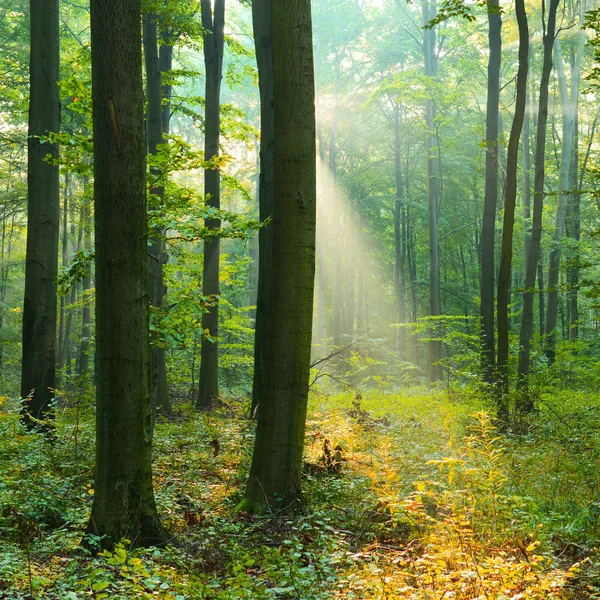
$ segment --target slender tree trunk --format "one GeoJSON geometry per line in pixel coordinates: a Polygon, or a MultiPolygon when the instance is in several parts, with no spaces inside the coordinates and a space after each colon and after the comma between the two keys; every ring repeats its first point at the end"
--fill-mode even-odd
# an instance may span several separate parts
{"type": "MultiPolygon", "coordinates": [[[[342,273],[342,242],[344,234],[343,228],[344,224],[344,216],[341,211],[334,215],[336,230],[332,246],[333,252],[334,272],[332,296],[333,324],[333,346],[338,347],[342,346],[343,298],[342,273]]],[[[337,173],[337,142],[338,110],[340,79],[340,67],[336,65],[335,70],[333,96],[333,105],[329,144],[328,160],[329,174],[329,187],[326,198],[334,198],[337,193],[335,185],[335,180],[337,173]]],[[[333,209],[338,210],[340,205],[336,202],[333,209]]]]}
{"type": "MultiPolygon", "coordinates": [[[[440,256],[438,215],[440,205],[438,151],[438,142],[435,130],[435,120],[437,109],[435,99],[431,96],[426,101],[425,112],[428,132],[427,143],[428,209],[429,247],[429,316],[433,318],[441,316],[440,256]]],[[[442,365],[443,349],[439,325],[432,325],[430,329],[428,368],[429,381],[433,383],[442,379],[442,365]]],[[[423,38],[423,46],[425,70],[426,77],[433,81],[436,72],[435,63],[435,28],[424,29],[423,38]]],[[[435,0],[423,0],[423,20],[426,24],[436,16],[435,0]]]]}
{"type": "MultiPolygon", "coordinates": [[[[80,376],[86,375],[89,369],[89,359],[91,335],[91,301],[89,297],[89,291],[92,286],[92,281],[91,264],[82,282],[82,325],[79,358],[77,371],[80,376]]],[[[89,182],[86,177],[84,181],[84,197],[81,208],[81,226],[83,229],[83,247],[86,252],[92,250],[92,239],[90,202],[88,191],[89,182]]]]}
{"type": "Polygon", "coordinates": [[[568,340],[575,343],[579,338],[579,306],[578,299],[579,277],[581,217],[580,204],[581,196],[579,182],[579,155],[578,110],[575,111],[573,129],[574,133],[570,187],[571,191],[567,208],[566,227],[566,234],[571,241],[571,250],[567,264],[567,314],[568,340]]]}
{"type": "Polygon", "coordinates": [[[124,536],[137,545],[164,544],[167,538],[158,518],[153,492],[151,458],[152,436],[152,415],[149,386],[149,306],[147,272],[146,148],[144,129],[144,98],[142,77],[141,0],[91,0],[92,83],[94,138],[96,286],[96,454],[95,492],[88,531],[102,537],[102,546],[110,548],[124,536]]]}
{"type": "Polygon", "coordinates": [[[481,245],[481,260],[482,264],[480,284],[482,368],[485,382],[494,383],[495,373],[495,311],[494,307],[495,291],[495,228],[498,199],[498,143],[500,79],[502,44],[501,36],[502,22],[499,4],[499,0],[488,0],[487,7],[489,28],[488,32],[489,46],[488,79],[487,88],[485,190],[482,222],[481,245]]]}
{"type": "Polygon", "coordinates": [[[59,76],[59,13],[58,0],[30,0],[30,88],[28,146],[28,206],[24,304],[23,313],[21,397],[26,400],[22,406],[22,419],[29,429],[37,427],[36,419],[42,420],[52,417],[52,401],[56,384],[56,328],[57,306],[56,280],[58,268],[59,218],[59,168],[44,160],[48,153],[57,159],[58,149],[56,144],[43,143],[40,137],[59,130],[60,112],[58,80],[59,76]]]}
{"type": "MultiPolygon", "coordinates": [[[[203,287],[203,295],[211,299],[211,304],[202,317],[201,361],[197,407],[203,409],[209,408],[219,395],[218,369],[219,302],[220,289],[219,284],[220,237],[215,237],[204,242],[203,287]]],[[[206,74],[205,97],[205,160],[216,160],[219,155],[220,123],[220,90],[221,90],[224,38],[225,0],[214,0],[214,12],[211,0],[201,0],[202,26],[208,32],[204,38],[204,55],[206,74]]],[[[205,193],[207,197],[207,206],[220,210],[220,170],[215,166],[204,171],[205,193]]],[[[206,219],[206,227],[210,229],[218,229],[221,223],[219,218],[206,219]]]]}
{"type": "Polygon", "coordinates": [[[287,511],[301,501],[301,478],[310,363],[315,262],[316,195],[314,86],[311,11],[310,0],[278,0],[272,4],[274,106],[274,161],[275,185],[273,219],[273,257],[270,292],[270,334],[267,339],[265,349],[264,394],[261,399],[253,458],[246,494],[246,504],[253,509],[268,510],[277,503],[287,511]]]}
{"type": "Polygon", "coordinates": [[[497,366],[498,370],[497,415],[500,423],[507,423],[509,416],[508,394],[509,390],[509,326],[508,309],[510,294],[513,244],[513,236],[517,189],[517,173],[519,144],[525,113],[529,47],[529,35],[524,0],[516,0],[516,10],[519,32],[518,70],[516,85],[516,105],[509,139],[507,157],[507,172],[502,243],[498,287],[498,357],[497,366]]]}
{"type": "MultiPolygon", "coordinates": [[[[63,195],[63,205],[61,217],[62,224],[61,255],[62,268],[66,270],[69,260],[68,243],[69,239],[68,224],[69,196],[69,175],[67,171],[65,175],[65,185],[63,195]]],[[[60,298],[59,318],[58,329],[57,358],[58,373],[57,376],[57,383],[61,385],[61,372],[65,365],[65,310],[67,299],[63,293],[60,298]]]]}
{"type": "Polygon", "coordinates": [[[526,265],[523,300],[523,306],[519,340],[519,361],[518,366],[517,389],[521,392],[517,400],[517,410],[522,413],[530,412],[533,407],[532,395],[527,392],[528,378],[530,367],[530,348],[533,331],[533,315],[536,272],[540,263],[540,250],[542,225],[545,173],[545,152],[547,131],[549,82],[552,69],[552,50],[554,42],[556,21],[556,13],[559,0],[551,0],[549,8],[547,30],[544,35],[543,44],[544,49],[542,71],[538,99],[534,186],[534,197],[533,216],[526,265]]]}
{"type": "Polygon", "coordinates": [[[585,32],[581,30],[579,36],[579,46],[571,76],[571,89],[569,94],[560,43],[557,38],[554,45],[554,49],[559,83],[563,128],[561,146],[561,160],[559,178],[559,191],[553,238],[549,256],[547,309],[546,316],[546,332],[544,352],[550,364],[554,363],[556,340],[556,327],[558,304],[558,287],[561,257],[561,246],[565,231],[565,221],[569,197],[570,171],[572,164],[574,129],[576,122],[575,115],[577,111],[579,90],[580,68],[585,42],[585,32]]]}
{"type": "MultiPolygon", "coordinates": [[[[398,324],[402,325],[406,322],[405,297],[405,282],[404,265],[405,261],[404,208],[404,199],[401,154],[400,119],[400,109],[399,105],[394,105],[394,144],[396,196],[394,206],[394,229],[395,251],[394,274],[394,283],[396,302],[396,319],[398,324]]],[[[405,352],[405,331],[403,327],[398,327],[396,335],[396,351],[402,354],[405,352]]]]}
{"type": "MultiPolygon", "coordinates": [[[[259,204],[260,221],[264,222],[273,217],[274,192],[274,143],[272,28],[272,0],[254,0],[252,5],[253,23],[259,78],[261,117],[259,204]]],[[[254,355],[254,371],[251,415],[254,415],[264,393],[265,353],[266,344],[270,329],[269,320],[271,313],[269,303],[271,279],[273,232],[272,223],[259,230],[259,266],[254,355]]]]}
{"type": "MultiPolygon", "coordinates": [[[[522,153],[523,157],[522,170],[522,195],[525,232],[523,263],[524,264],[523,275],[525,282],[527,275],[527,263],[529,256],[531,240],[531,167],[530,144],[530,128],[532,99],[528,90],[526,102],[526,110],[522,135],[522,153]]],[[[529,57],[529,64],[531,61],[532,40],[530,35],[529,46],[530,50],[529,57]]]]}
{"type": "MultiPolygon", "coordinates": [[[[147,89],[147,102],[146,125],[148,152],[153,155],[158,154],[158,147],[163,141],[162,91],[157,28],[157,15],[147,13],[143,18],[144,51],[147,89]]],[[[165,256],[165,232],[163,228],[151,232],[148,254],[148,277],[150,304],[155,310],[160,311],[164,305],[165,288],[164,284],[163,267],[165,256]]],[[[151,402],[154,409],[169,414],[171,410],[166,373],[166,361],[165,348],[160,345],[151,343],[150,354],[150,384],[151,402]]],[[[149,205],[150,211],[162,211],[164,195],[164,184],[151,182],[149,205]]],[[[151,179],[160,180],[162,176],[160,169],[154,168],[151,171],[151,179]]]]}

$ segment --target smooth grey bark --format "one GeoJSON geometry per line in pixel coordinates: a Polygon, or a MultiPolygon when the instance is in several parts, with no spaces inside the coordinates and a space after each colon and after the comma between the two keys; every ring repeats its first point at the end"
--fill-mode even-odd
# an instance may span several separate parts
{"type": "Polygon", "coordinates": [[[271,3],[273,19],[273,56],[274,158],[273,257],[270,288],[271,326],[265,349],[264,395],[261,399],[253,458],[243,507],[267,511],[275,506],[290,511],[301,501],[301,480],[310,365],[315,265],[316,201],[316,165],[313,50],[310,0],[278,0],[271,3]]]}
{"type": "Polygon", "coordinates": [[[165,544],[167,537],[158,517],[153,494],[151,457],[152,441],[152,415],[149,386],[149,305],[147,275],[146,151],[142,71],[141,0],[91,0],[92,76],[94,159],[96,281],[96,456],[95,491],[88,531],[102,537],[102,546],[110,548],[124,536],[137,545],[165,544]]]}
{"type": "MultiPolygon", "coordinates": [[[[427,173],[428,207],[429,255],[429,315],[432,319],[441,315],[440,251],[438,218],[439,220],[440,196],[438,152],[438,142],[435,122],[437,107],[434,99],[431,95],[425,102],[425,115],[428,132],[427,137],[427,173]]],[[[431,325],[429,336],[428,376],[431,384],[442,379],[443,371],[441,363],[443,354],[443,344],[440,338],[441,332],[439,326],[431,325]]],[[[424,29],[423,38],[423,47],[425,76],[431,80],[435,77],[436,69],[435,47],[436,43],[435,27],[424,29]]],[[[435,0],[422,0],[424,24],[428,24],[436,15],[436,7],[435,0]]]]}
{"type": "Polygon", "coordinates": [[[497,417],[502,424],[506,424],[509,417],[508,393],[509,389],[509,324],[508,309],[510,294],[513,246],[513,237],[517,189],[517,175],[519,144],[525,114],[527,90],[529,43],[529,32],[524,0],[516,0],[515,6],[519,32],[518,68],[516,84],[516,102],[507,151],[507,169],[501,255],[498,282],[497,316],[498,328],[498,355],[497,366],[498,374],[497,397],[497,417]]]}
{"type": "MultiPolygon", "coordinates": [[[[146,74],[147,96],[146,127],[148,152],[153,155],[157,155],[159,145],[164,142],[163,135],[162,93],[157,26],[157,15],[147,13],[143,18],[143,42],[146,74]]],[[[165,256],[165,230],[161,228],[151,233],[148,251],[148,279],[150,303],[157,311],[164,307],[165,289],[163,271],[165,256]]],[[[151,343],[150,356],[150,384],[151,402],[154,409],[170,415],[171,411],[167,380],[165,348],[151,343]]],[[[164,199],[164,184],[158,183],[150,188],[150,210],[161,211],[164,199]]],[[[162,174],[158,168],[152,168],[151,177],[160,180],[162,174]]]]}
{"type": "Polygon", "coordinates": [[[528,378],[530,367],[530,348],[533,331],[533,318],[534,298],[536,275],[540,261],[540,247],[541,241],[545,175],[545,152],[547,132],[549,88],[549,82],[552,69],[552,51],[554,43],[556,24],[556,14],[559,0],[550,0],[547,26],[543,40],[543,58],[542,71],[538,99],[534,185],[534,199],[530,241],[528,245],[524,286],[522,315],[519,339],[519,360],[518,365],[517,388],[520,392],[516,405],[517,410],[522,413],[530,412],[533,407],[531,395],[527,392],[528,378]]]}
{"type": "Polygon", "coordinates": [[[30,86],[27,177],[28,198],[27,237],[23,315],[22,348],[21,396],[23,400],[21,414],[23,422],[29,429],[36,428],[38,423],[53,416],[51,404],[56,386],[56,362],[57,296],[56,281],[58,269],[59,223],[59,167],[45,160],[47,154],[53,159],[58,158],[58,146],[54,143],[42,143],[41,137],[60,130],[59,86],[59,11],[58,0],[30,0],[30,86]]]}
{"type": "MultiPolygon", "coordinates": [[[[273,89],[272,24],[272,0],[254,0],[252,4],[253,26],[259,79],[261,132],[260,137],[259,218],[262,223],[272,218],[274,201],[274,134],[273,89]]],[[[273,233],[272,224],[270,223],[259,230],[259,262],[254,352],[254,368],[251,415],[254,415],[264,393],[265,347],[270,328],[271,307],[269,303],[271,276],[273,233]]]]}
{"type": "Polygon", "coordinates": [[[501,33],[502,23],[499,0],[487,0],[488,22],[488,44],[489,48],[486,119],[486,135],[485,190],[482,219],[481,246],[480,304],[481,308],[481,360],[484,379],[487,383],[493,383],[495,376],[495,309],[494,305],[495,295],[495,229],[498,200],[498,135],[499,121],[498,116],[500,92],[500,76],[502,45],[501,33]]]}
{"type": "MultiPolygon", "coordinates": [[[[201,362],[199,380],[199,388],[196,406],[201,409],[208,409],[218,398],[219,392],[218,369],[219,302],[220,288],[219,284],[220,238],[214,237],[204,241],[203,278],[203,296],[211,299],[211,303],[202,318],[201,362]]],[[[224,42],[225,0],[214,0],[214,10],[212,0],[201,0],[202,25],[206,32],[204,39],[204,58],[206,75],[205,88],[205,160],[216,160],[219,155],[220,123],[220,98],[224,42]]],[[[207,198],[207,206],[220,210],[220,170],[214,166],[204,170],[204,192],[207,198]]],[[[206,219],[205,224],[208,229],[218,229],[221,223],[219,218],[206,219]]]]}
{"type": "Polygon", "coordinates": [[[550,364],[554,362],[556,350],[556,328],[558,308],[558,290],[561,256],[561,247],[565,232],[567,206],[570,196],[569,185],[571,181],[570,173],[572,162],[574,127],[577,122],[575,118],[578,106],[579,86],[581,63],[585,41],[585,33],[582,28],[579,34],[578,49],[571,75],[571,88],[569,93],[560,43],[558,39],[554,42],[554,50],[558,76],[562,118],[561,160],[559,175],[559,190],[553,237],[549,255],[547,308],[545,330],[546,334],[544,352],[550,364]]]}

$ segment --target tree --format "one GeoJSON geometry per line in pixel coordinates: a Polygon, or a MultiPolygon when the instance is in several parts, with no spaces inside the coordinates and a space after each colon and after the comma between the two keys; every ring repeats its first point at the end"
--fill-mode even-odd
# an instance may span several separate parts
{"type": "MultiPolygon", "coordinates": [[[[162,90],[157,27],[157,15],[150,13],[143,16],[144,53],[147,88],[147,108],[146,121],[148,152],[153,155],[158,154],[158,148],[163,140],[162,90]]],[[[149,293],[151,306],[158,310],[163,307],[165,291],[163,268],[165,253],[165,231],[160,229],[151,235],[148,253],[148,275],[149,293]]],[[[168,414],[171,410],[169,398],[164,347],[152,344],[150,358],[150,390],[153,409],[160,409],[168,414]]],[[[164,187],[163,183],[153,186],[150,192],[151,209],[161,211],[164,195],[164,187]]],[[[160,181],[162,173],[155,167],[152,171],[152,177],[160,181]]]]}
{"type": "Polygon", "coordinates": [[[23,314],[21,396],[25,401],[22,408],[23,421],[30,428],[35,428],[38,420],[43,420],[52,416],[51,403],[54,396],[56,363],[57,295],[56,281],[58,270],[59,218],[59,171],[56,162],[58,155],[58,144],[48,142],[43,137],[59,131],[60,113],[58,80],[59,76],[59,15],[58,0],[30,0],[30,90],[28,144],[28,204],[26,264],[23,314]]]}
{"type": "MultiPolygon", "coordinates": [[[[427,129],[427,178],[428,200],[429,256],[429,317],[436,317],[441,316],[441,301],[440,272],[439,219],[440,198],[438,156],[438,142],[435,122],[437,111],[435,100],[432,95],[426,99],[425,114],[427,129]]],[[[442,378],[442,340],[438,338],[441,333],[432,327],[429,348],[428,370],[430,383],[438,381],[442,378]]],[[[425,29],[423,36],[423,48],[425,72],[426,77],[433,81],[436,72],[435,39],[435,30],[432,26],[425,29]]],[[[436,9],[435,0],[423,0],[423,21],[426,26],[436,17],[436,9]]]]}
{"type": "Polygon", "coordinates": [[[519,340],[519,355],[517,389],[522,392],[517,401],[517,409],[521,412],[529,412],[533,407],[532,400],[526,390],[530,365],[530,347],[533,330],[533,313],[535,281],[540,259],[540,248],[542,229],[542,218],[544,199],[545,167],[545,155],[548,109],[548,89],[550,76],[552,69],[552,51],[554,43],[556,20],[556,13],[559,0],[550,0],[547,29],[544,33],[543,47],[544,51],[538,103],[538,108],[535,159],[534,192],[534,200],[531,235],[526,260],[526,267],[523,300],[523,307],[519,340]]]}
{"type": "MultiPolygon", "coordinates": [[[[201,5],[202,25],[206,32],[204,39],[204,57],[206,74],[205,91],[205,160],[216,161],[219,155],[220,121],[220,97],[224,42],[225,0],[214,0],[214,13],[212,0],[202,0],[201,5]]],[[[203,314],[202,325],[201,362],[197,403],[197,408],[208,408],[218,397],[218,346],[219,324],[219,282],[220,238],[216,236],[204,242],[203,287],[203,295],[211,299],[209,309],[203,314]]],[[[205,192],[208,206],[218,210],[220,206],[220,174],[218,164],[214,164],[204,170],[205,192]]],[[[219,218],[206,219],[206,228],[217,229],[221,226],[219,218]]]]}
{"type": "Polygon", "coordinates": [[[274,166],[273,245],[269,305],[271,313],[269,317],[270,331],[265,343],[264,392],[260,400],[256,438],[245,503],[255,510],[267,510],[277,501],[287,510],[301,500],[300,480],[302,468],[310,363],[315,262],[316,194],[316,168],[314,83],[311,8],[309,0],[279,0],[271,3],[273,64],[274,166]]]}
{"type": "Polygon", "coordinates": [[[525,115],[529,51],[529,35],[527,17],[523,0],[516,0],[516,11],[519,33],[518,69],[516,84],[516,105],[508,143],[505,203],[502,236],[502,244],[498,285],[497,308],[498,338],[498,359],[497,364],[498,372],[497,409],[498,419],[503,423],[507,422],[509,415],[508,397],[509,385],[509,327],[508,310],[511,281],[513,238],[517,189],[517,173],[519,142],[525,115]]]}
{"type": "MultiPolygon", "coordinates": [[[[265,224],[272,217],[274,200],[274,162],[273,97],[272,18],[272,0],[254,0],[252,4],[253,25],[259,78],[261,119],[259,201],[259,216],[261,223],[265,224]]],[[[259,262],[254,353],[254,368],[251,415],[255,411],[264,392],[265,346],[269,332],[269,298],[271,275],[273,232],[271,223],[263,226],[259,233],[259,262]]]]}
{"type": "Polygon", "coordinates": [[[495,279],[495,262],[494,258],[495,240],[495,227],[498,198],[498,175],[499,171],[498,134],[499,120],[498,116],[500,93],[500,75],[502,44],[501,32],[502,28],[502,19],[498,0],[487,0],[489,50],[486,119],[486,132],[485,189],[481,236],[481,261],[482,265],[480,282],[481,316],[482,364],[485,381],[491,384],[494,380],[495,362],[495,324],[494,315],[495,279]]]}
{"type": "Polygon", "coordinates": [[[94,136],[96,287],[96,458],[95,492],[88,532],[102,537],[103,547],[111,547],[124,536],[139,546],[165,543],[166,535],[158,517],[153,493],[151,464],[152,420],[149,387],[148,297],[147,274],[148,261],[146,195],[146,147],[144,129],[144,101],[142,77],[141,14],[140,0],[91,0],[93,126],[94,136]]]}
{"type": "Polygon", "coordinates": [[[576,116],[578,112],[579,86],[582,56],[585,45],[585,33],[581,27],[578,42],[578,49],[571,68],[571,89],[569,94],[561,48],[559,40],[555,40],[554,49],[556,58],[561,105],[562,123],[561,157],[559,179],[559,190],[552,244],[549,255],[547,309],[545,330],[546,334],[544,352],[550,363],[554,361],[556,350],[556,327],[558,311],[558,289],[561,255],[561,247],[565,231],[567,207],[571,194],[568,187],[572,181],[571,172],[573,165],[573,152],[574,140],[578,140],[574,130],[578,123],[576,116]]]}

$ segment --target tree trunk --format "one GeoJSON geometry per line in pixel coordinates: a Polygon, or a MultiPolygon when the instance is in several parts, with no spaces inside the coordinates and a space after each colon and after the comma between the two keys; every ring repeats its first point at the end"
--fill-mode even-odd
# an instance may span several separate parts
{"type": "Polygon", "coordinates": [[[570,172],[572,161],[573,144],[575,120],[578,104],[580,72],[581,60],[585,43],[585,34],[582,28],[579,34],[579,47],[571,75],[571,89],[569,95],[559,39],[555,41],[554,48],[559,84],[563,128],[561,146],[561,159],[559,177],[559,191],[554,230],[549,256],[547,309],[546,313],[545,342],[544,352],[550,364],[554,363],[556,340],[556,328],[558,304],[558,287],[561,257],[561,246],[565,231],[565,224],[567,205],[570,196],[569,185],[571,181],[570,172]]]}
{"type": "Polygon", "coordinates": [[[22,420],[29,429],[36,428],[38,421],[52,417],[52,402],[56,385],[56,334],[57,304],[56,281],[58,270],[59,219],[59,168],[44,160],[47,154],[57,159],[58,149],[57,144],[43,143],[40,137],[60,130],[59,78],[59,13],[58,0],[30,0],[30,88],[28,146],[28,206],[24,304],[23,311],[21,398],[26,399],[22,406],[22,420]]]}
{"type": "MultiPolygon", "coordinates": [[[[82,325],[79,358],[77,371],[80,376],[86,375],[89,369],[89,359],[91,331],[91,301],[89,297],[89,291],[92,286],[91,264],[82,282],[82,300],[83,304],[82,313],[82,325]]],[[[83,247],[85,251],[90,251],[92,247],[91,234],[92,236],[90,202],[87,191],[89,183],[87,179],[84,182],[84,197],[81,208],[81,226],[83,229],[83,247]]]]}
{"type": "MultiPolygon", "coordinates": [[[[403,325],[406,321],[405,296],[405,218],[401,152],[400,121],[400,109],[399,105],[394,105],[394,165],[396,189],[396,196],[394,204],[394,231],[395,251],[394,274],[394,283],[396,302],[396,320],[399,325],[403,325]]],[[[405,351],[405,331],[404,327],[398,327],[396,334],[396,350],[402,355],[405,351]]]]}
{"type": "MultiPolygon", "coordinates": [[[[254,0],[252,5],[253,23],[259,79],[261,116],[259,202],[259,218],[262,223],[273,216],[274,191],[273,70],[272,43],[272,0],[254,0]]],[[[254,354],[254,369],[251,416],[254,414],[264,394],[265,348],[270,329],[269,320],[271,313],[269,304],[271,275],[273,235],[272,223],[259,230],[259,267],[254,354]]]]}
{"type": "Polygon", "coordinates": [[[570,245],[572,249],[568,258],[566,271],[567,279],[567,316],[568,340],[575,343],[579,338],[579,306],[578,299],[579,277],[581,218],[580,204],[581,196],[579,182],[579,155],[578,110],[575,110],[573,129],[574,133],[570,187],[571,191],[567,208],[566,227],[566,234],[571,241],[570,245]]]}
{"type": "Polygon", "coordinates": [[[501,34],[502,22],[499,4],[499,0],[488,0],[487,6],[489,29],[488,33],[489,49],[486,120],[486,152],[485,175],[485,191],[482,222],[481,245],[481,259],[482,263],[480,284],[481,306],[481,328],[482,370],[485,382],[494,383],[495,371],[495,321],[494,317],[495,279],[495,228],[498,199],[498,133],[499,121],[498,117],[500,89],[500,75],[502,44],[501,34]]]}
{"type": "Polygon", "coordinates": [[[265,345],[264,393],[261,399],[253,458],[246,494],[246,505],[256,510],[268,510],[278,502],[280,508],[288,510],[301,501],[301,478],[310,363],[315,262],[316,195],[314,87],[311,9],[309,0],[280,0],[272,3],[273,26],[274,136],[274,175],[273,245],[270,293],[270,332],[265,345]]]}
{"type": "Polygon", "coordinates": [[[549,9],[547,30],[544,35],[543,43],[544,49],[542,71],[538,100],[534,186],[534,199],[533,214],[526,266],[523,299],[523,306],[519,340],[519,354],[517,388],[521,393],[517,399],[517,410],[522,413],[531,412],[533,405],[531,395],[527,392],[528,378],[530,367],[530,346],[533,333],[533,316],[536,274],[540,260],[545,174],[545,154],[548,112],[548,94],[549,82],[552,69],[552,51],[555,35],[556,13],[559,0],[551,0],[549,9]]]}
{"type": "MultiPolygon", "coordinates": [[[[435,99],[431,96],[426,100],[425,113],[428,132],[427,144],[428,218],[429,240],[429,315],[432,319],[441,315],[440,256],[439,233],[438,221],[440,204],[439,183],[438,142],[435,130],[435,120],[437,109],[435,99]]],[[[430,328],[429,340],[428,374],[431,383],[441,380],[443,374],[441,365],[443,349],[439,324],[432,324],[430,328]]],[[[423,46],[425,70],[425,76],[431,80],[435,77],[435,28],[424,29],[423,38],[423,46]]],[[[423,0],[423,21],[425,25],[436,16],[435,0],[423,0]]]]}
{"type": "Polygon", "coordinates": [[[525,114],[528,69],[529,35],[524,0],[516,0],[516,10],[519,32],[518,68],[516,86],[516,102],[514,116],[509,139],[507,155],[507,172],[504,217],[502,235],[502,245],[499,274],[497,307],[498,313],[498,366],[497,415],[500,423],[507,423],[509,416],[508,394],[509,390],[509,374],[508,370],[509,354],[509,327],[508,308],[510,292],[513,245],[513,236],[517,190],[517,175],[519,143],[525,114]]]}
{"type": "MultiPolygon", "coordinates": [[[[62,226],[61,253],[61,265],[63,269],[67,268],[69,261],[68,242],[69,238],[68,225],[69,193],[69,174],[67,170],[65,174],[63,198],[63,205],[61,217],[62,226]]],[[[58,369],[57,380],[57,385],[61,385],[61,372],[65,365],[65,319],[67,299],[66,295],[62,294],[60,298],[57,351],[57,365],[58,369]]]]}
{"type": "MultiPolygon", "coordinates": [[[[162,91],[157,29],[157,16],[153,14],[145,14],[143,20],[144,51],[147,89],[147,102],[146,125],[148,152],[153,155],[158,154],[158,147],[163,141],[162,91]]],[[[148,254],[148,278],[150,305],[159,312],[164,306],[165,288],[164,284],[163,267],[165,256],[165,232],[163,228],[151,232],[148,254]]],[[[151,403],[154,410],[160,410],[166,414],[170,414],[171,410],[166,373],[166,363],[165,348],[160,345],[151,343],[150,354],[150,383],[151,403]]],[[[152,184],[150,190],[149,207],[151,211],[162,211],[164,195],[164,184],[152,184]]],[[[150,175],[154,179],[160,179],[162,174],[159,169],[153,168],[150,175]]]]}
{"type": "MultiPolygon", "coordinates": [[[[203,296],[210,298],[211,303],[202,318],[201,362],[199,380],[199,390],[196,406],[201,409],[208,409],[219,396],[218,373],[219,298],[220,237],[215,237],[204,241],[203,287],[203,296]]],[[[225,0],[214,0],[214,13],[211,0],[201,0],[202,27],[208,32],[204,37],[204,57],[206,74],[205,91],[205,160],[216,160],[219,155],[220,123],[220,92],[221,88],[224,38],[225,0]]],[[[204,171],[204,192],[207,198],[207,206],[220,210],[220,170],[215,166],[204,171]]],[[[221,223],[219,218],[206,219],[206,228],[211,229],[218,229],[221,223]]]]}
{"type": "Polygon", "coordinates": [[[147,266],[148,262],[145,160],[144,101],[142,76],[141,11],[140,0],[91,0],[92,82],[94,138],[96,286],[96,457],[95,492],[88,532],[102,536],[102,546],[110,548],[124,536],[137,545],[163,544],[167,537],[157,515],[152,485],[151,449],[152,443],[152,416],[149,387],[149,340],[147,266]]]}

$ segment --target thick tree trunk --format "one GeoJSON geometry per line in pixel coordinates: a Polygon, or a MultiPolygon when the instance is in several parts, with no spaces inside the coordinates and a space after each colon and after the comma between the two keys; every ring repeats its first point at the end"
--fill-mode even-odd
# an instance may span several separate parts
{"type": "MultiPolygon", "coordinates": [[[[438,152],[438,140],[436,134],[435,120],[437,109],[435,99],[431,96],[426,100],[425,113],[428,132],[427,143],[428,216],[429,244],[429,316],[433,318],[441,316],[440,253],[438,217],[439,217],[440,198],[438,152]]],[[[430,332],[428,367],[429,382],[433,383],[442,379],[442,362],[443,347],[439,325],[431,325],[430,332]]],[[[436,70],[435,43],[435,28],[424,29],[423,38],[423,45],[425,72],[427,78],[434,79],[436,70]]],[[[423,0],[423,21],[425,25],[436,16],[435,0],[423,0]]]]}
{"type": "MultiPolygon", "coordinates": [[[[259,79],[261,118],[260,170],[259,191],[259,216],[261,223],[272,218],[274,199],[274,145],[272,27],[272,0],[254,0],[252,5],[253,23],[259,79]]],[[[271,223],[261,229],[259,233],[259,267],[254,354],[254,371],[251,415],[253,415],[264,394],[265,348],[270,329],[269,321],[271,314],[269,303],[271,279],[273,229],[271,223]]]]}
{"type": "MultiPolygon", "coordinates": [[[[219,283],[220,237],[204,241],[203,288],[203,295],[211,299],[211,304],[202,317],[201,365],[200,369],[197,408],[208,409],[219,396],[218,368],[219,302],[220,287],[219,283]]],[[[207,32],[204,38],[204,57],[206,74],[205,91],[205,160],[216,160],[219,155],[220,121],[220,97],[224,43],[225,0],[214,0],[214,12],[211,0],[201,0],[202,25],[207,32]]],[[[204,170],[204,191],[207,198],[207,206],[220,210],[220,172],[217,166],[204,170]]],[[[210,229],[218,229],[221,223],[219,218],[206,219],[206,227],[210,229]]]]}
{"type": "Polygon", "coordinates": [[[28,206],[24,304],[23,312],[21,396],[25,400],[22,407],[22,419],[28,428],[35,428],[38,420],[43,420],[52,416],[51,404],[56,386],[56,335],[57,303],[56,282],[58,267],[59,221],[59,168],[44,160],[47,154],[58,157],[58,148],[56,144],[43,143],[40,137],[59,130],[60,112],[58,80],[59,76],[59,13],[58,0],[30,0],[30,90],[28,144],[28,206]]]}
{"type": "Polygon", "coordinates": [[[502,245],[499,274],[497,307],[498,313],[498,365],[497,416],[500,423],[507,423],[509,416],[508,394],[509,390],[509,326],[508,309],[510,293],[513,245],[513,237],[517,189],[517,175],[519,144],[525,113],[526,106],[529,45],[529,35],[524,0],[516,0],[516,10],[519,32],[518,68],[516,86],[516,102],[514,116],[509,139],[507,155],[507,172],[504,217],[502,235],[502,245]]]}
{"type": "Polygon", "coordinates": [[[538,100],[535,160],[534,191],[534,203],[530,237],[526,262],[522,315],[519,340],[519,354],[517,388],[520,392],[517,402],[517,410],[522,413],[530,412],[533,407],[531,395],[527,392],[528,378],[530,367],[530,348],[533,331],[533,314],[535,290],[536,274],[540,260],[545,173],[545,151],[547,130],[549,81],[552,69],[552,51],[555,35],[556,13],[559,0],[551,0],[549,8],[548,23],[543,42],[544,48],[542,71],[538,100]]]}
{"type": "Polygon", "coordinates": [[[256,510],[268,510],[278,502],[280,508],[289,510],[301,500],[301,478],[310,363],[315,262],[316,166],[313,59],[310,0],[278,0],[272,3],[273,26],[274,136],[274,173],[273,248],[270,293],[270,332],[265,345],[264,391],[258,413],[258,425],[251,469],[246,494],[246,504],[256,510]]]}
{"type": "Polygon", "coordinates": [[[147,265],[148,261],[145,160],[144,103],[142,76],[141,11],[140,0],[91,0],[92,80],[94,139],[96,286],[96,460],[95,492],[88,532],[103,536],[102,545],[108,548],[125,536],[137,545],[163,544],[167,539],[157,514],[152,485],[151,449],[152,445],[152,416],[149,388],[149,340],[147,265]]]}
{"type": "Polygon", "coordinates": [[[481,259],[482,265],[480,283],[482,370],[485,382],[494,383],[495,373],[495,310],[494,306],[495,292],[495,228],[498,199],[498,132],[499,122],[498,118],[500,87],[500,75],[502,44],[501,36],[502,22],[498,0],[488,0],[487,6],[489,29],[488,33],[489,45],[486,121],[486,152],[485,175],[485,191],[482,222],[481,245],[481,259]]]}
{"type": "MultiPolygon", "coordinates": [[[[162,91],[157,29],[157,16],[153,14],[145,14],[143,20],[144,53],[147,89],[147,103],[146,124],[148,152],[154,155],[158,154],[158,147],[163,141],[162,91]]],[[[164,305],[165,291],[163,269],[165,254],[165,233],[164,228],[151,232],[148,254],[148,278],[150,305],[159,311],[164,305]]],[[[150,384],[151,402],[154,409],[169,414],[171,410],[166,373],[166,363],[165,348],[151,342],[150,357],[150,384]]],[[[150,210],[161,211],[164,197],[164,185],[152,185],[150,192],[150,210]]],[[[161,178],[161,171],[155,168],[151,171],[151,178],[161,178]]]]}

